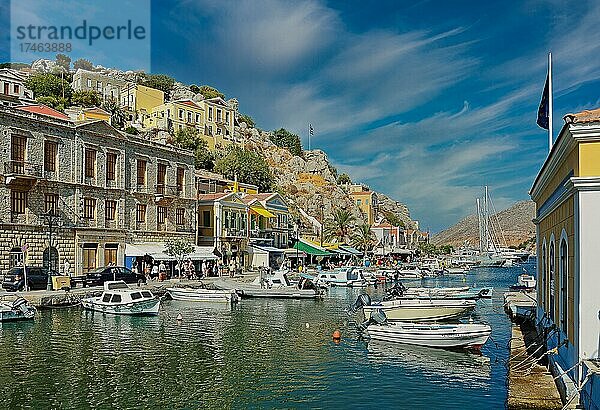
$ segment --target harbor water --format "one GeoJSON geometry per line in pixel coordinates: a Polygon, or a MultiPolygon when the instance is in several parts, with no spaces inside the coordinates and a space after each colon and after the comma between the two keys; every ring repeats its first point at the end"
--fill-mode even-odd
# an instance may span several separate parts
{"type": "MultiPolygon", "coordinates": [[[[492,324],[492,337],[478,354],[360,340],[353,318],[343,311],[363,291],[376,299],[382,295],[382,288],[351,289],[333,288],[324,300],[244,300],[235,306],[165,301],[158,317],[118,317],[83,311],[80,307],[40,311],[35,321],[2,324],[0,328],[0,408],[247,408],[296,408],[301,407],[338,408],[461,409],[504,409],[507,395],[506,380],[510,323],[502,307],[502,295],[524,270],[522,266],[510,268],[479,268],[468,274],[404,283],[409,286],[494,286],[493,300],[479,300],[473,320],[492,324]],[[330,335],[337,328],[342,331],[341,343],[334,343],[330,335]],[[180,312],[184,320],[175,320],[180,312]]],[[[534,273],[534,264],[526,264],[529,273],[534,273]]]]}

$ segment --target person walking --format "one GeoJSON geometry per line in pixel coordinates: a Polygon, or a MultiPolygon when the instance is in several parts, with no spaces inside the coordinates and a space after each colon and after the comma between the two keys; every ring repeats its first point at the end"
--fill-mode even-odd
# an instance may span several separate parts
{"type": "Polygon", "coordinates": [[[157,264],[152,265],[151,276],[154,280],[154,278],[159,278],[160,280],[159,273],[159,268],[157,264]]]}
{"type": "Polygon", "coordinates": [[[63,275],[66,276],[70,276],[70,264],[67,258],[64,259],[63,268],[63,275]]]}
{"type": "Polygon", "coordinates": [[[165,278],[166,278],[166,266],[164,263],[164,261],[161,261],[158,268],[159,272],[159,276],[165,278]]]}

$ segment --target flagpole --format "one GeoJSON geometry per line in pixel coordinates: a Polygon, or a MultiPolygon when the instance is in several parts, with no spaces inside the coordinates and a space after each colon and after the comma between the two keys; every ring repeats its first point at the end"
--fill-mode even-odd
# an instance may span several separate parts
{"type": "Polygon", "coordinates": [[[310,140],[311,134],[310,129],[311,125],[309,123],[308,134],[308,148],[309,152],[311,149],[311,145],[310,140]]]}
{"type": "Polygon", "coordinates": [[[548,58],[548,117],[548,125],[549,147],[549,152],[551,151],[553,144],[553,105],[552,82],[552,55],[549,51],[548,58]]]}

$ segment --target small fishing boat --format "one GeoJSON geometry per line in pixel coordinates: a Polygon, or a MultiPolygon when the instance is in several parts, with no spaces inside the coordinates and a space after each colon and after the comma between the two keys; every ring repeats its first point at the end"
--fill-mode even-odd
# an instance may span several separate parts
{"type": "Polygon", "coordinates": [[[0,322],[16,321],[21,320],[30,320],[35,318],[36,308],[30,304],[27,300],[21,297],[19,297],[11,302],[0,302],[0,322]]]}
{"type": "Polygon", "coordinates": [[[469,299],[492,298],[493,287],[473,288],[469,288],[468,286],[460,287],[404,287],[402,283],[398,283],[386,291],[388,300],[393,299],[469,299]]]}
{"type": "Polygon", "coordinates": [[[287,275],[288,270],[277,270],[272,272],[263,271],[252,283],[242,282],[226,279],[219,279],[212,284],[217,288],[223,290],[234,291],[242,297],[257,298],[273,298],[296,299],[313,299],[322,297],[322,291],[312,281],[308,279],[309,275],[302,277],[298,283],[292,283],[287,275]]]}
{"type": "Polygon", "coordinates": [[[368,281],[364,276],[362,268],[353,266],[346,266],[344,267],[338,268],[332,271],[324,272],[320,273],[317,277],[318,281],[321,282],[326,283],[332,286],[359,287],[364,287],[368,285],[368,281]]]}
{"type": "Polygon", "coordinates": [[[148,290],[142,289],[132,289],[123,281],[108,281],[104,283],[104,290],[101,296],[82,299],[82,304],[85,309],[93,311],[118,315],[135,315],[139,316],[148,315],[158,315],[161,301],[148,290]]]}
{"type": "Polygon", "coordinates": [[[517,284],[510,286],[511,290],[534,291],[536,288],[537,283],[535,277],[526,273],[522,273],[524,274],[519,275],[517,279],[517,284]]]}
{"type": "Polygon", "coordinates": [[[207,302],[234,303],[239,301],[240,299],[239,295],[234,290],[221,290],[201,288],[192,288],[174,287],[172,288],[167,288],[168,295],[174,300],[180,301],[203,302],[207,302]]]}
{"type": "Polygon", "coordinates": [[[491,333],[491,327],[486,324],[477,324],[473,323],[463,324],[438,324],[416,323],[388,323],[385,312],[378,310],[372,313],[369,320],[361,326],[363,330],[371,339],[388,342],[408,344],[439,348],[463,348],[480,349],[487,341],[491,333]]]}
{"type": "Polygon", "coordinates": [[[379,309],[384,312],[388,320],[393,321],[429,321],[455,318],[463,315],[473,310],[476,306],[476,302],[472,300],[458,299],[397,299],[371,303],[370,296],[363,294],[358,297],[356,302],[350,307],[350,311],[355,311],[362,306],[364,316],[367,317],[374,311],[379,309]]]}

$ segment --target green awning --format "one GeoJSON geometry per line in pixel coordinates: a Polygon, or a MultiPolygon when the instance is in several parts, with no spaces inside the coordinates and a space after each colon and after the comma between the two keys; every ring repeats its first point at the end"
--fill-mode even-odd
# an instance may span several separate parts
{"type": "Polygon", "coordinates": [[[325,249],[315,245],[311,244],[301,239],[295,245],[294,243],[294,248],[304,252],[307,254],[318,256],[329,256],[332,254],[325,249]]]}

